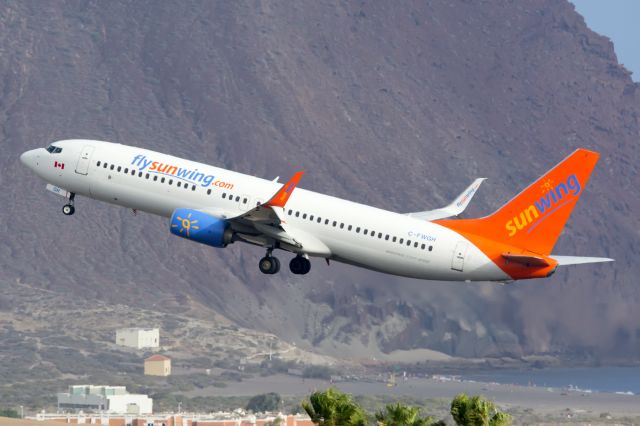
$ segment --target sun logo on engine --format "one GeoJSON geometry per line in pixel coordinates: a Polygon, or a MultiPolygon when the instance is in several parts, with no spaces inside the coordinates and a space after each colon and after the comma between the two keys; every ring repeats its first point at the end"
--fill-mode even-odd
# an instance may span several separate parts
{"type": "MultiPolygon", "coordinates": [[[[179,231],[181,233],[185,232],[188,239],[190,236],[190,230],[193,229],[195,230],[200,229],[197,225],[198,221],[197,219],[191,220],[191,213],[189,213],[186,219],[179,216],[175,217],[181,223],[179,231]]],[[[173,228],[177,228],[179,225],[173,224],[170,226],[173,228]]]]}

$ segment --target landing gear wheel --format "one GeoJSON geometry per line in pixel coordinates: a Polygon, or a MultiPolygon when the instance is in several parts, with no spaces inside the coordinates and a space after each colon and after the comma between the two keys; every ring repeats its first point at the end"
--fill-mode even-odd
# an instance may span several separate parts
{"type": "Polygon", "coordinates": [[[309,260],[301,256],[297,256],[291,260],[289,265],[290,271],[294,274],[298,275],[302,275],[306,274],[310,271],[311,265],[309,260]]]}
{"type": "Polygon", "coordinates": [[[280,269],[280,263],[278,259],[272,256],[265,256],[260,260],[259,264],[259,268],[262,273],[267,274],[273,274],[277,273],[280,269]]]}
{"type": "Polygon", "coordinates": [[[63,214],[68,216],[73,215],[75,211],[75,207],[71,204],[67,204],[63,206],[62,210],[63,214]]]}

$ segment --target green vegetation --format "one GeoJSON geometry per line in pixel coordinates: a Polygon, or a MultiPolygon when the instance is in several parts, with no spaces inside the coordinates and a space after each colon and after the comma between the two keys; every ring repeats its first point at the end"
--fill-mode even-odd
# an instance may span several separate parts
{"type": "Polygon", "coordinates": [[[279,394],[272,392],[270,393],[262,394],[252,397],[249,401],[246,406],[246,410],[251,411],[255,413],[262,412],[273,412],[278,411],[281,407],[282,403],[282,399],[279,394]]]}
{"type": "MultiPolygon", "coordinates": [[[[388,404],[381,410],[377,411],[373,417],[368,416],[359,404],[352,399],[351,395],[346,394],[334,388],[330,388],[322,392],[315,392],[306,400],[302,402],[302,406],[314,423],[320,426],[363,426],[367,425],[386,426],[443,426],[447,424],[444,420],[434,421],[433,416],[422,416],[420,407],[408,405],[398,402],[388,404]]],[[[465,394],[458,394],[450,404],[450,413],[458,426],[509,426],[512,421],[512,417],[498,409],[493,402],[480,396],[469,397],[465,394]]]]}
{"type": "Polygon", "coordinates": [[[10,409],[4,408],[6,409],[0,409],[0,417],[20,418],[20,416],[18,412],[14,409],[10,409]]]}
{"type": "Polygon", "coordinates": [[[356,403],[352,399],[350,395],[341,392],[334,388],[330,388],[323,392],[315,392],[310,396],[308,401],[303,401],[302,406],[314,423],[320,426],[363,426],[367,424],[367,417],[363,409],[356,403]]]}
{"type": "Polygon", "coordinates": [[[441,424],[444,425],[444,422],[433,423],[433,417],[429,416],[425,417],[420,417],[420,408],[404,405],[400,403],[396,403],[387,405],[384,410],[380,411],[375,414],[375,418],[379,426],[429,426],[437,424],[441,424]]]}
{"type": "Polygon", "coordinates": [[[497,409],[494,403],[480,396],[476,396],[470,397],[465,394],[458,394],[451,403],[451,415],[458,426],[508,426],[512,420],[511,416],[497,409]]]}

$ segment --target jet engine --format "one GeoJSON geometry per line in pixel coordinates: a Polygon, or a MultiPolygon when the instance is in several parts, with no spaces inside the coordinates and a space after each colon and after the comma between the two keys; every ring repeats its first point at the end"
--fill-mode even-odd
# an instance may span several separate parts
{"type": "Polygon", "coordinates": [[[174,211],[171,218],[170,225],[170,232],[175,235],[194,241],[211,246],[220,248],[225,247],[233,241],[233,232],[228,222],[224,220],[193,209],[182,208],[174,211]]]}

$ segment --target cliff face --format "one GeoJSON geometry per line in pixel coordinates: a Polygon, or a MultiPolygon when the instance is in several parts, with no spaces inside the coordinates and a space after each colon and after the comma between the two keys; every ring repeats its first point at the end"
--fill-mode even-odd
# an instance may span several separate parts
{"type": "Polygon", "coordinates": [[[637,86],[617,61],[610,41],[590,31],[569,2],[548,0],[530,3],[446,1],[404,3],[315,1],[304,4],[265,2],[4,2],[0,7],[0,119],[2,141],[0,279],[3,287],[24,281],[66,295],[77,303],[97,299],[159,309],[187,300],[207,311],[328,353],[362,356],[399,349],[430,348],[461,356],[549,353],[590,356],[605,360],[636,359],[640,337],[638,241],[638,148],[640,100],[637,86]],[[430,283],[396,278],[343,266],[314,261],[311,275],[299,279],[286,272],[266,278],[256,268],[263,251],[238,244],[221,251],[170,237],[166,220],[80,199],[75,217],[60,215],[61,200],[44,192],[44,184],[19,164],[19,153],[64,137],[101,139],[153,149],[267,178],[288,175],[302,166],[307,172],[302,187],[397,211],[413,211],[440,207],[476,177],[489,177],[465,215],[487,215],[579,146],[597,150],[603,155],[555,250],[559,254],[615,257],[616,264],[567,268],[549,279],[507,285],[430,283]]]}

